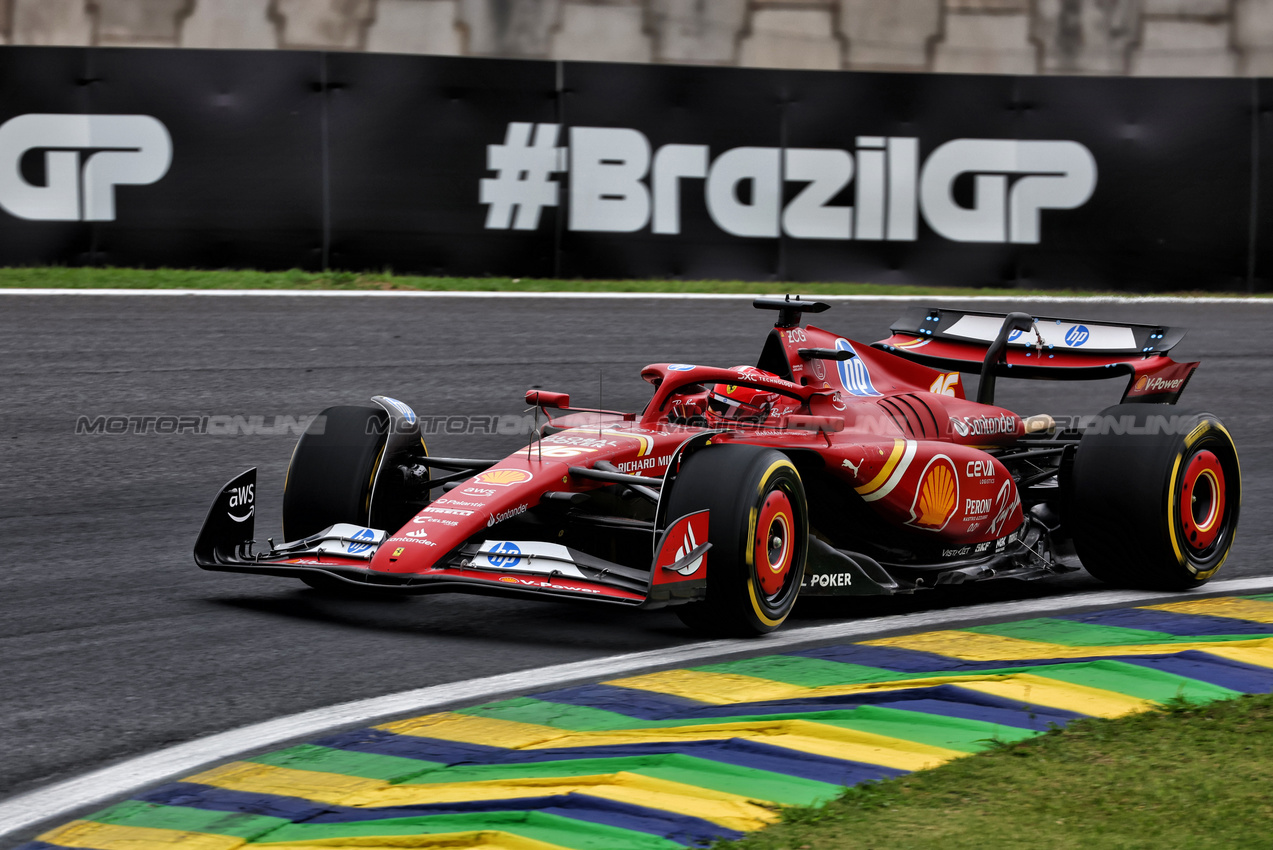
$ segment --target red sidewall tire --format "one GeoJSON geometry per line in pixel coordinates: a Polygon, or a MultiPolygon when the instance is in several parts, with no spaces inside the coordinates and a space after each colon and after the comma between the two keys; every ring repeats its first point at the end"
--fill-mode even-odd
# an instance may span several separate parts
{"type": "Polygon", "coordinates": [[[694,630],[716,635],[760,635],[778,628],[791,612],[803,580],[808,542],[808,509],[798,470],[785,455],[775,450],[743,445],[722,445],[703,448],[685,460],[669,494],[667,517],[674,518],[703,509],[709,510],[709,539],[712,545],[707,557],[707,599],[676,608],[682,620],[694,630]]]}
{"type": "Polygon", "coordinates": [[[1118,430],[1089,431],[1080,442],[1069,479],[1066,520],[1084,567],[1097,578],[1112,584],[1149,589],[1181,590],[1201,585],[1212,578],[1224,564],[1235,537],[1241,499],[1241,470],[1232,437],[1219,419],[1210,413],[1182,411],[1167,405],[1130,404],[1112,407],[1101,413],[1106,423],[1119,422],[1118,430]]]}

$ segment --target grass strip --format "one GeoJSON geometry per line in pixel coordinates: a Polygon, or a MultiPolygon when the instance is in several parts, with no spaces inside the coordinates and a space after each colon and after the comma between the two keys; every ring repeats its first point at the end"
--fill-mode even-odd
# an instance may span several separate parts
{"type": "MultiPolygon", "coordinates": [[[[994,288],[900,285],[845,282],[776,282],[709,280],[570,280],[494,277],[434,277],[399,275],[392,272],[311,272],[294,269],[276,272],[241,270],[133,269],[108,267],[49,267],[0,268],[0,288],[287,290],[382,291],[683,293],[688,294],[738,294],[742,295],[796,293],[812,295],[931,295],[935,297],[988,296],[1009,300],[1029,296],[1079,297],[1211,297],[1222,296],[1251,297],[1250,293],[1184,292],[1135,293],[1099,290],[994,288]]],[[[1273,297],[1273,293],[1260,293],[1256,297],[1273,297]]]]}
{"type": "Polygon", "coordinates": [[[876,850],[1018,848],[1216,848],[1267,846],[1273,799],[1267,791],[1273,779],[1273,695],[1257,695],[1198,706],[1176,699],[1162,709],[1112,720],[1085,719],[1032,739],[1002,745],[982,754],[949,762],[936,769],[854,788],[825,807],[786,810],[783,822],[739,841],[718,843],[716,850],[848,850],[867,847],[876,850]]]}

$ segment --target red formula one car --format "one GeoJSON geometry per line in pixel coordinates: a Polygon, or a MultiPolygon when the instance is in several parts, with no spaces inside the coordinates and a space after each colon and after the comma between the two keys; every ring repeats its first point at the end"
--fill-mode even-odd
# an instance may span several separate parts
{"type": "Polygon", "coordinates": [[[429,456],[415,411],[402,402],[377,395],[374,406],[329,407],[300,438],[291,460],[283,494],[283,544],[254,543],[255,469],[228,482],[216,499],[195,546],[195,561],[205,569],[296,577],[327,592],[416,594],[449,591],[587,600],[645,608],[674,605],[685,624],[711,634],[757,634],[779,627],[800,595],[881,595],[994,578],[1032,579],[1074,569],[1073,553],[1095,577],[1120,585],[1181,590],[1204,583],[1220,569],[1234,540],[1241,490],[1238,458],[1230,435],[1217,417],[1174,407],[1197,363],[1175,363],[1166,354],[1184,333],[1172,328],[942,309],[913,309],[894,324],[892,337],[867,345],[800,322],[829,304],[763,297],[754,305],[778,314],[754,368],[655,363],[640,373],[655,389],[644,410],[633,413],[572,409],[566,394],[532,391],[525,398],[546,416],[529,445],[500,460],[429,456]],[[1079,423],[1061,424],[1047,414],[1024,418],[993,403],[996,377],[1082,379],[1127,375],[1123,402],[1079,423]],[[965,398],[961,372],[980,373],[976,401],[965,398]]]}

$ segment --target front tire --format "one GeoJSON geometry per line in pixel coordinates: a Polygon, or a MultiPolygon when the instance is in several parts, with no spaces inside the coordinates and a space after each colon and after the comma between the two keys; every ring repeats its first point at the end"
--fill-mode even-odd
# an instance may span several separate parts
{"type": "Polygon", "coordinates": [[[282,512],[284,540],[299,540],[340,522],[368,526],[372,484],[387,440],[388,416],[382,409],[362,406],[335,406],[323,410],[298,441],[290,462],[285,483],[282,512]]]}
{"type": "Polygon", "coordinates": [[[712,635],[752,636],[771,632],[783,623],[794,605],[804,575],[808,536],[808,513],[803,486],[796,468],[786,456],[775,450],[743,445],[725,445],[702,449],[685,460],[669,494],[667,517],[678,517],[705,509],[709,510],[709,539],[712,545],[707,557],[707,592],[705,600],[680,606],[676,610],[682,621],[693,630],[712,635]]]}
{"type": "Polygon", "coordinates": [[[1075,454],[1066,522],[1071,530],[1079,557],[1089,573],[1109,584],[1155,590],[1181,590],[1202,585],[1220,570],[1232,546],[1240,509],[1241,479],[1236,447],[1220,419],[1209,413],[1182,411],[1163,405],[1124,404],[1102,411],[1102,427],[1085,433],[1075,454]]]}

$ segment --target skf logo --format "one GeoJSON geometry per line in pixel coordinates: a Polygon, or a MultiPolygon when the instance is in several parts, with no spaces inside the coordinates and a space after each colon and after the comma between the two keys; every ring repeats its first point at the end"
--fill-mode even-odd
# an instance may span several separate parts
{"type": "Polygon", "coordinates": [[[922,475],[911,510],[911,517],[906,524],[929,530],[938,531],[943,529],[955,512],[958,504],[958,485],[956,469],[950,459],[940,454],[932,460],[922,475]]]}
{"type": "Polygon", "coordinates": [[[139,115],[32,114],[19,115],[0,125],[0,208],[20,219],[47,221],[112,221],[116,218],[115,187],[121,185],[151,185],[168,172],[172,157],[172,142],[166,127],[154,117],[139,115]],[[35,175],[26,170],[42,152],[43,182],[33,182],[35,175]]]}

